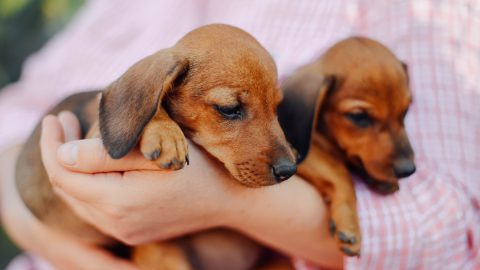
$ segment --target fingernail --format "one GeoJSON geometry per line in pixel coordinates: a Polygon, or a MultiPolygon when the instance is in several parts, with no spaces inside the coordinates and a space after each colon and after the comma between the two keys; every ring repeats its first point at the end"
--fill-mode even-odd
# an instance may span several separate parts
{"type": "Polygon", "coordinates": [[[59,157],[61,162],[67,165],[75,165],[77,161],[78,149],[78,145],[75,143],[66,143],[62,145],[61,145],[58,151],[58,155],[59,157]]]}
{"type": "Polygon", "coordinates": [[[61,111],[60,114],[59,112],[57,116],[58,118],[62,118],[66,116],[66,114],[67,116],[69,112],[65,110],[61,111]]]}

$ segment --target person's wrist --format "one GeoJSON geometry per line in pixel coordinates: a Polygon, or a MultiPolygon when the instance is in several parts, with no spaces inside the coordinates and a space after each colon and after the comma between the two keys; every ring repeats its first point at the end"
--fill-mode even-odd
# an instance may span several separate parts
{"type": "Polygon", "coordinates": [[[216,190],[217,194],[212,196],[209,200],[211,205],[206,209],[203,220],[206,222],[205,229],[216,227],[230,227],[237,222],[238,218],[236,213],[244,209],[244,204],[242,196],[244,187],[237,183],[236,183],[234,179],[230,177],[223,177],[218,181],[227,181],[227,183],[222,183],[223,188],[216,190]]]}
{"type": "Polygon", "coordinates": [[[232,186],[227,195],[228,199],[222,205],[220,209],[222,211],[219,215],[222,222],[222,226],[236,230],[240,231],[244,231],[246,225],[249,221],[250,215],[253,210],[258,193],[261,193],[263,188],[253,188],[247,187],[235,182],[232,186]]]}
{"type": "Polygon", "coordinates": [[[198,221],[200,222],[199,226],[203,229],[207,229],[215,227],[223,227],[228,226],[234,221],[234,212],[241,207],[241,196],[242,190],[246,188],[238,183],[228,172],[221,163],[218,162],[195,144],[190,144],[189,149],[191,164],[183,170],[188,170],[187,175],[196,181],[202,181],[190,192],[197,192],[196,200],[200,202],[192,206],[192,210],[200,212],[201,216],[198,221]]]}

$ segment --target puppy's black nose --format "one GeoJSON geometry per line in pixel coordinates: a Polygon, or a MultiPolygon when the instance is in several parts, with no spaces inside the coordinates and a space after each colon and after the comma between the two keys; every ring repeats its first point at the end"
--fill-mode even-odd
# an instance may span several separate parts
{"type": "Polygon", "coordinates": [[[416,170],[415,164],[414,163],[412,159],[403,158],[398,160],[394,162],[394,173],[397,178],[402,178],[407,177],[413,174],[416,170]]]}
{"type": "Polygon", "coordinates": [[[273,174],[278,182],[282,182],[286,180],[296,173],[297,167],[295,163],[287,159],[281,159],[276,162],[276,163],[272,165],[272,168],[273,174]]]}

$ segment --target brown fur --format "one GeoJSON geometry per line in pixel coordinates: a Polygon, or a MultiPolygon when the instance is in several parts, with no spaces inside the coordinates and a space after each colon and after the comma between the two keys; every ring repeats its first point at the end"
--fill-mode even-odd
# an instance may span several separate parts
{"type": "MultiPolygon", "coordinates": [[[[82,121],[82,132],[90,137],[101,137],[108,152],[113,158],[121,158],[138,144],[144,156],[163,168],[180,169],[188,162],[188,150],[184,134],[219,160],[240,183],[253,187],[275,184],[280,181],[272,168],[277,164],[295,164],[294,156],[278,123],[276,109],[281,99],[281,92],[277,83],[276,67],[270,55],[255,39],[242,30],[224,25],[209,25],[190,32],[173,47],[162,50],[139,61],[102,92],[100,102],[96,92],[80,94],[66,99],[49,112],[55,114],[62,110],[72,110],[82,121]]],[[[259,259],[261,249],[254,242],[235,233],[234,232],[204,232],[166,242],[139,247],[133,252],[135,261],[144,269],[251,269],[259,259]]],[[[39,127],[37,127],[23,149],[17,165],[17,186],[25,203],[39,219],[49,225],[69,233],[82,236],[85,241],[97,244],[108,244],[113,241],[78,218],[53,192],[41,162],[39,146],[39,127]]]]}
{"type": "Polygon", "coordinates": [[[373,190],[386,194],[398,190],[397,178],[414,173],[413,153],[404,128],[403,120],[412,99],[408,84],[407,68],[386,47],[375,41],[365,38],[350,38],[336,44],[316,61],[300,69],[289,78],[283,86],[285,101],[279,108],[279,117],[288,139],[297,150],[299,159],[304,161],[298,168],[298,173],[312,183],[325,197],[330,207],[331,221],[331,230],[335,237],[341,250],[347,255],[360,255],[361,238],[356,209],[356,200],[349,169],[360,173],[373,190]],[[369,117],[364,117],[365,112],[369,117]]]}

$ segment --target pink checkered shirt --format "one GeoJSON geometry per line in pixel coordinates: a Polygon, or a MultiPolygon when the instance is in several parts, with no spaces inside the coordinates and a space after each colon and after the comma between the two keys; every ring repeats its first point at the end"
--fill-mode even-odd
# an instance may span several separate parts
{"type": "MultiPolygon", "coordinates": [[[[408,64],[414,96],[414,103],[407,117],[406,124],[417,158],[418,172],[407,180],[401,181],[401,191],[391,196],[383,197],[370,192],[360,180],[356,182],[359,215],[363,237],[361,258],[345,258],[345,269],[480,269],[480,31],[480,3],[474,0],[417,1],[391,0],[351,1],[343,0],[317,1],[299,0],[229,1],[217,0],[199,1],[189,0],[136,2],[125,0],[98,0],[88,2],[73,22],[42,49],[27,60],[20,81],[7,87],[0,95],[0,148],[24,140],[42,114],[51,105],[66,96],[80,90],[103,87],[116,78],[137,60],[161,48],[170,46],[188,31],[203,24],[221,22],[237,26],[251,33],[271,52],[277,62],[280,76],[284,78],[299,66],[311,61],[336,41],[351,35],[365,35],[383,42],[408,64]]],[[[294,260],[298,269],[316,269],[301,260],[294,260]]]]}

